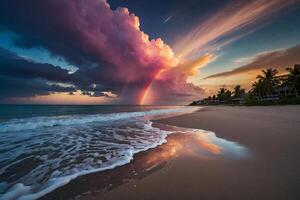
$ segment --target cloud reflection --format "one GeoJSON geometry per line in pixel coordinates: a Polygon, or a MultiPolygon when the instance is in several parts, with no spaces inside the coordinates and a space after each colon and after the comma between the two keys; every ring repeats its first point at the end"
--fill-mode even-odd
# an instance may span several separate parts
{"type": "Polygon", "coordinates": [[[145,169],[151,169],[163,163],[174,159],[179,156],[188,156],[195,157],[201,159],[217,159],[221,157],[231,158],[236,159],[242,158],[246,153],[246,149],[238,144],[234,142],[228,141],[224,139],[219,138],[212,132],[202,130],[181,128],[171,126],[167,126],[167,129],[171,130],[174,133],[167,138],[167,143],[153,150],[152,149],[152,153],[148,154],[146,160],[143,164],[145,169]]]}
{"type": "Polygon", "coordinates": [[[105,193],[114,189],[122,185],[136,180],[140,180],[156,172],[166,169],[169,162],[174,161],[179,158],[188,157],[199,160],[218,159],[222,159],[226,158],[237,159],[244,157],[247,149],[235,143],[216,137],[213,132],[195,129],[180,128],[178,127],[159,124],[153,124],[162,130],[169,131],[174,134],[169,135],[166,143],[153,149],[135,155],[133,160],[130,164],[119,167],[115,169],[91,174],[86,175],[74,180],[70,183],[46,195],[41,199],[59,199],[57,198],[63,196],[67,199],[74,199],[80,197],[87,197],[83,199],[101,199],[105,193]]]}

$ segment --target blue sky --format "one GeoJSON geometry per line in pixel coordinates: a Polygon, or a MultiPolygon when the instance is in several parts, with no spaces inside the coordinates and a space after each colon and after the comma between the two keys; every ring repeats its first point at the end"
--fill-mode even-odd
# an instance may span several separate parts
{"type": "MultiPolygon", "coordinates": [[[[140,17],[142,29],[152,37],[161,37],[165,41],[172,46],[176,37],[177,37],[183,32],[190,29],[196,24],[202,23],[224,6],[233,1],[218,1],[220,0],[205,1],[189,0],[185,1],[167,0],[162,2],[158,0],[150,1],[139,1],[133,0],[129,1],[115,0],[110,0],[111,5],[114,9],[119,6],[125,6],[140,17]],[[164,20],[171,16],[172,17],[167,23],[163,24],[164,20]]],[[[293,7],[285,8],[270,19],[266,20],[266,22],[255,28],[248,34],[220,50],[217,54],[218,58],[202,70],[203,76],[207,76],[222,71],[227,71],[239,66],[239,63],[232,62],[238,58],[251,57],[261,52],[291,47],[300,43],[300,6],[295,6],[293,7]]]]}
{"type": "Polygon", "coordinates": [[[193,99],[205,96],[221,85],[243,84],[247,88],[255,78],[253,70],[257,73],[265,67],[274,67],[279,70],[300,63],[300,55],[297,57],[300,43],[300,2],[296,0],[255,0],[251,1],[243,0],[184,0],[111,0],[103,1],[91,0],[84,2],[72,2],[65,0],[54,2],[47,0],[38,2],[31,0],[23,4],[15,0],[2,0],[0,4],[0,75],[2,83],[0,102],[43,102],[45,98],[49,102],[60,99],[59,103],[76,98],[95,103],[139,103],[141,99],[145,100],[148,94],[154,94],[151,89],[156,91],[154,103],[163,103],[172,101],[185,103],[193,99]],[[213,79],[203,79],[206,77],[241,68],[247,64],[247,70],[217,76],[213,79]],[[7,88],[15,86],[18,82],[24,82],[24,88],[7,90],[7,88]],[[259,58],[266,61],[259,67],[255,61],[259,58]]]}
{"type": "Polygon", "coordinates": [[[51,64],[55,66],[60,66],[60,67],[71,71],[72,72],[76,71],[77,69],[76,67],[72,65],[67,63],[64,59],[64,58],[51,55],[51,53],[45,49],[41,47],[39,48],[30,48],[26,49],[18,47],[14,44],[13,39],[16,38],[17,34],[13,32],[7,31],[3,32],[0,32],[0,47],[8,50],[22,57],[33,60],[34,62],[43,63],[47,63],[51,64]]]}

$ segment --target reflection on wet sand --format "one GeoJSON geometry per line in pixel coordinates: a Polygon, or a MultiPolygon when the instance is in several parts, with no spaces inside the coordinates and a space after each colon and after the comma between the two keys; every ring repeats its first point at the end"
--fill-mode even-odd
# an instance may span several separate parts
{"type": "Polygon", "coordinates": [[[212,158],[218,156],[222,156],[234,158],[239,158],[245,154],[245,148],[233,142],[227,141],[221,138],[217,138],[213,132],[206,131],[202,130],[178,128],[179,127],[161,125],[175,133],[168,137],[168,142],[160,147],[156,149],[149,155],[147,160],[144,164],[146,168],[152,167],[159,164],[161,162],[169,160],[173,158],[181,155],[186,156],[193,156],[204,159],[207,158],[212,158]]]}
{"type": "Polygon", "coordinates": [[[201,130],[180,128],[161,124],[156,124],[160,129],[172,131],[173,133],[167,137],[167,143],[148,151],[137,154],[134,159],[130,164],[111,170],[87,175],[78,178],[65,186],[58,189],[42,198],[43,199],[71,199],[75,198],[86,199],[99,199],[105,193],[121,185],[129,182],[133,180],[138,180],[150,175],[164,168],[168,162],[171,162],[178,157],[186,156],[190,156],[197,159],[218,159],[222,158],[235,159],[239,159],[245,155],[245,148],[235,143],[216,137],[214,133],[201,130]]]}

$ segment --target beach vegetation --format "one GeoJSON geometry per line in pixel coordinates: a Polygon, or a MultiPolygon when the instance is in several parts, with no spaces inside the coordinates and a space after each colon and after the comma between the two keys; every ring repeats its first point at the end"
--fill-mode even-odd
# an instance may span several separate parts
{"type": "Polygon", "coordinates": [[[263,69],[261,74],[256,77],[256,79],[253,83],[251,88],[248,92],[243,88],[239,84],[235,86],[232,91],[223,87],[219,89],[216,95],[210,96],[201,100],[195,101],[189,105],[218,105],[227,104],[232,105],[236,104],[243,105],[272,105],[276,104],[280,105],[289,104],[300,104],[300,65],[296,65],[293,67],[286,68],[287,73],[283,75],[277,75],[279,74],[278,70],[270,68],[263,69]]]}

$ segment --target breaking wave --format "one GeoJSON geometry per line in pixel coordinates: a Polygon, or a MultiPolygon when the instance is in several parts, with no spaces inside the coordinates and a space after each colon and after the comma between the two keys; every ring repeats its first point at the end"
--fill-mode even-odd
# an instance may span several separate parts
{"type": "Polygon", "coordinates": [[[38,117],[19,119],[13,119],[6,122],[0,123],[0,132],[10,132],[26,130],[41,128],[45,127],[62,126],[66,126],[71,125],[88,123],[97,122],[102,122],[111,121],[122,120],[139,117],[159,115],[187,113],[188,112],[192,112],[200,108],[196,108],[180,107],[182,108],[170,109],[162,109],[146,111],[136,112],[129,112],[117,113],[105,114],[83,115],[72,115],[60,116],[42,117],[38,117]]]}
{"type": "Polygon", "coordinates": [[[88,115],[80,115],[48,117],[39,117],[19,119],[15,119],[0,123],[0,199],[17,199],[21,200],[32,199],[36,199],[68,183],[79,176],[95,172],[111,169],[129,163],[133,158],[136,153],[153,148],[166,142],[167,135],[173,132],[153,127],[151,122],[147,117],[174,114],[181,114],[195,111],[195,108],[181,107],[182,108],[154,110],[139,112],[131,112],[104,114],[88,115]]]}

